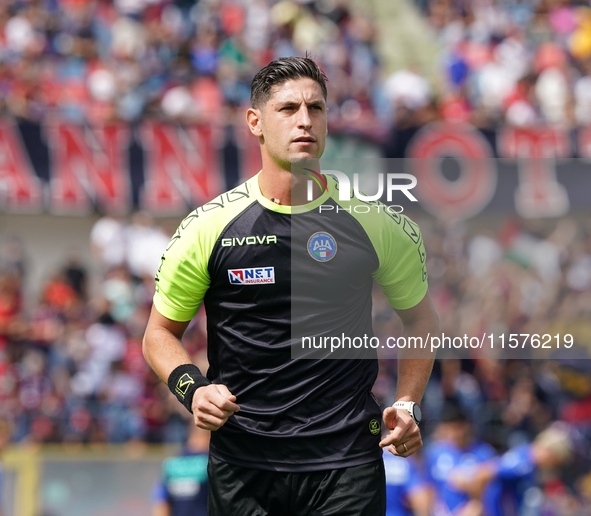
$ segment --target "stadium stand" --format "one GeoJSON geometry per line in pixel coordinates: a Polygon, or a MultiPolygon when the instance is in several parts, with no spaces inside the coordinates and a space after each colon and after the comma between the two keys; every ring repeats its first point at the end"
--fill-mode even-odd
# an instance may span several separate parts
{"type": "MultiPolygon", "coordinates": [[[[586,2],[563,0],[435,0],[376,2],[372,10],[346,0],[290,1],[160,0],[38,0],[5,2],[0,6],[0,107],[4,116],[39,125],[55,118],[94,125],[120,120],[129,124],[152,119],[178,123],[224,125],[248,99],[250,79],[257,70],[275,57],[311,52],[329,75],[330,132],[371,142],[387,157],[403,158],[405,131],[419,129],[431,121],[470,125],[486,133],[504,127],[530,128],[546,124],[567,132],[591,124],[591,9],[586,2]],[[389,38],[387,29],[406,25],[410,28],[389,38]]],[[[591,224],[587,208],[583,213],[544,221],[481,215],[474,224],[424,216],[421,225],[427,249],[430,289],[445,333],[571,334],[582,349],[578,360],[487,360],[453,359],[438,362],[424,399],[424,437],[431,439],[445,400],[457,402],[474,426],[474,434],[501,453],[532,440],[558,420],[567,424],[575,449],[568,471],[555,472],[536,481],[537,509],[547,515],[576,516],[591,512],[591,249],[591,224]]],[[[66,255],[50,277],[46,277],[37,300],[25,304],[25,284],[32,275],[28,250],[8,229],[0,235],[0,416],[11,422],[15,443],[181,443],[186,437],[187,413],[144,363],[140,341],[149,312],[158,257],[146,251],[164,247],[172,231],[139,212],[132,218],[104,216],[94,225],[87,244],[94,252],[94,264],[66,255]]],[[[398,322],[378,292],[374,298],[375,334],[383,338],[401,333],[398,322]]],[[[202,369],[206,368],[204,317],[196,317],[183,341],[202,369]]],[[[374,393],[384,403],[393,398],[396,362],[383,360],[374,393]]]]}

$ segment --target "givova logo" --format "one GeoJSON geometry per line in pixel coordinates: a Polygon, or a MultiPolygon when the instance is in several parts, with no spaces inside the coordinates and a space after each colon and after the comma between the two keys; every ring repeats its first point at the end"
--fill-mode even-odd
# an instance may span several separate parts
{"type": "Polygon", "coordinates": [[[275,283],[274,267],[260,267],[256,268],[232,269],[228,270],[229,282],[232,284],[244,285],[263,284],[270,284],[275,283]]]}
{"type": "Polygon", "coordinates": [[[333,236],[325,232],[318,232],[313,234],[308,241],[307,247],[310,255],[315,261],[324,262],[331,260],[336,255],[337,249],[337,243],[333,236]]]}

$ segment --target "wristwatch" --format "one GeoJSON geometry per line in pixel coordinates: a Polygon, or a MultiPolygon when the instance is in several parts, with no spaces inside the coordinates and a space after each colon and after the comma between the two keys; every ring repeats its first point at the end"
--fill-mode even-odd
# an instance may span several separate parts
{"type": "Polygon", "coordinates": [[[417,403],[413,402],[397,401],[392,405],[394,408],[406,410],[411,416],[417,425],[420,424],[422,417],[422,413],[420,407],[417,403]]]}

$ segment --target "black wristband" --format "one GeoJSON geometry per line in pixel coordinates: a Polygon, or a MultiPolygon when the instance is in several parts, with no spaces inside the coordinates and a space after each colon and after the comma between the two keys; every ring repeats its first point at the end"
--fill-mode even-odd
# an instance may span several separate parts
{"type": "Polygon", "coordinates": [[[200,387],[212,384],[201,372],[198,367],[192,364],[183,364],[174,369],[169,376],[167,384],[170,390],[185,407],[192,413],[192,401],[194,392],[200,387]]]}

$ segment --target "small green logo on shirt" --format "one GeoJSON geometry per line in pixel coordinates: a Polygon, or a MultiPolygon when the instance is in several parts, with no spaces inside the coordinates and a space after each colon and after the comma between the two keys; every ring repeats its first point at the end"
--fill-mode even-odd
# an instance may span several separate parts
{"type": "Polygon", "coordinates": [[[372,435],[376,435],[380,433],[380,424],[378,420],[374,419],[372,419],[369,423],[369,428],[370,432],[372,435]]]}

